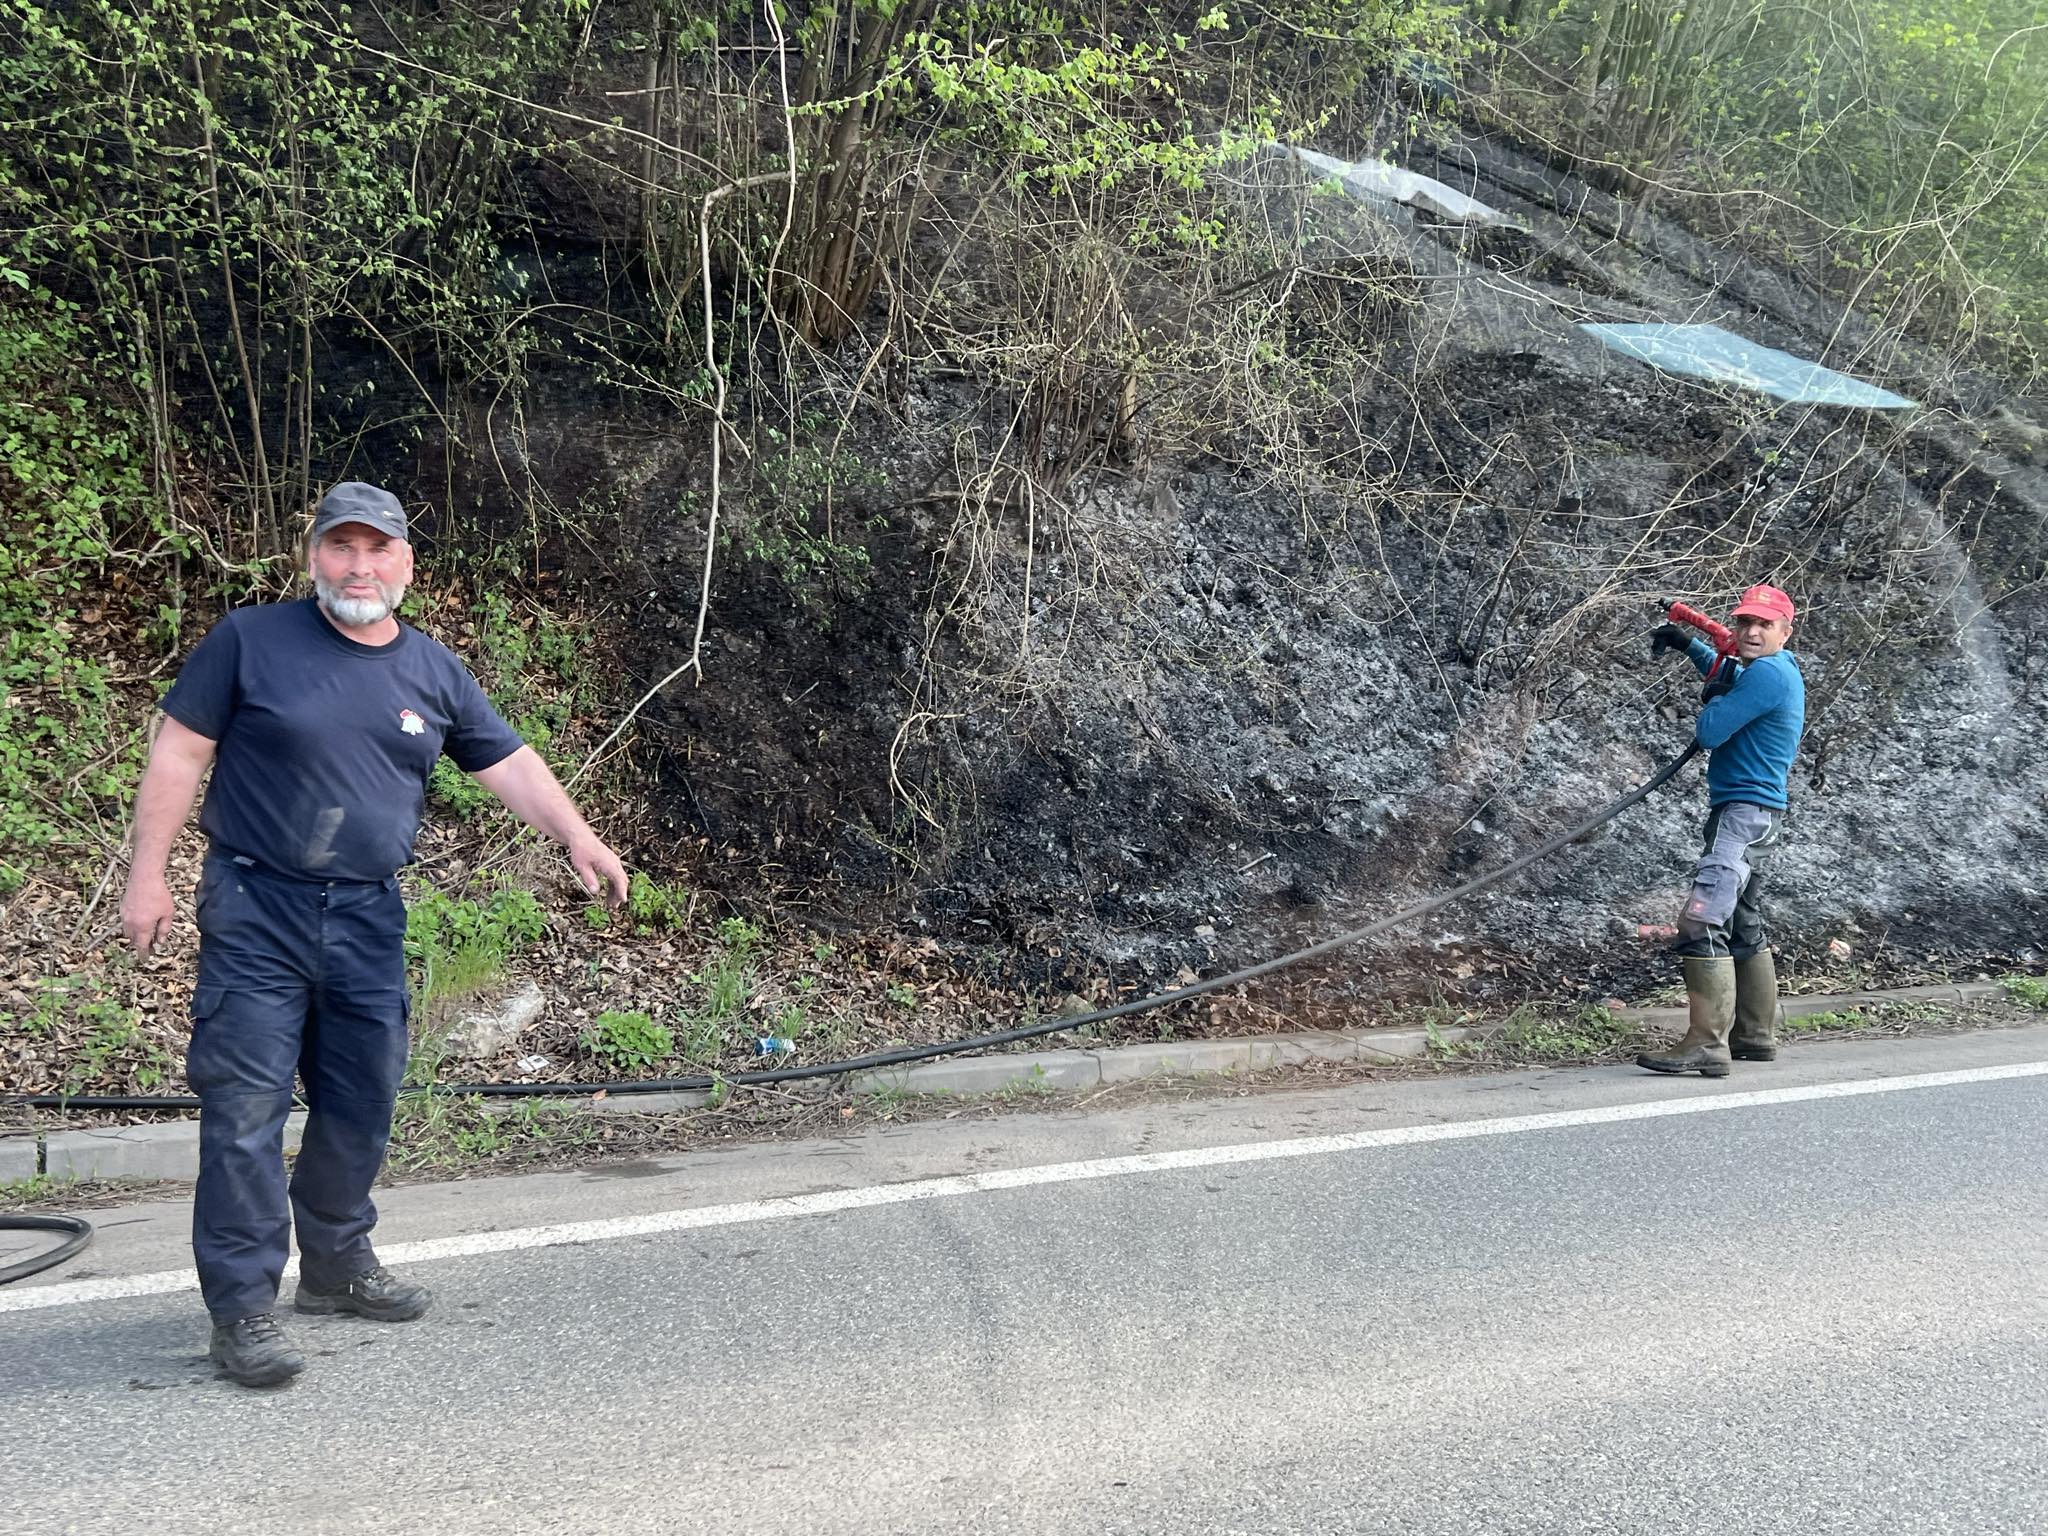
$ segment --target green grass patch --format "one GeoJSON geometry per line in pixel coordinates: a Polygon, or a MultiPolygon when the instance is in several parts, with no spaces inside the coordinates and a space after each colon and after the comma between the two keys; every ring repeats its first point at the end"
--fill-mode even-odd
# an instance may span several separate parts
{"type": "Polygon", "coordinates": [[[409,1094],[400,1098],[394,1115],[388,1165],[401,1174],[444,1172],[492,1161],[542,1160],[592,1146],[600,1140],[603,1129],[582,1109],[537,1098],[522,1099],[500,1112],[478,1095],[409,1094]]]}
{"type": "Polygon", "coordinates": [[[0,1210],[16,1208],[48,1202],[68,1192],[73,1181],[56,1178],[50,1175],[39,1173],[24,1179],[0,1182],[0,1210]]]}
{"type": "Polygon", "coordinates": [[[1825,1011],[1786,1016],[1781,1028],[1783,1033],[1793,1036],[1856,1032],[1869,1028],[1876,1022],[1870,1013],[1861,1008],[1836,1011],[1825,1011]]]}
{"type": "Polygon", "coordinates": [[[2021,976],[2012,976],[2004,979],[2001,984],[2006,993],[2016,1002],[2035,1010],[2048,1011],[2048,978],[2021,976]]]}
{"type": "Polygon", "coordinates": [[[660,882],[639,870],[631,875],[626,909],[636,931],[644,936],[662,930],[681,930],[687,925],[691,904],[689,890],[679,882],[660,882]]]}
{"type": "MultiPolygon", "coordinates": [[[[887,1118],[919,1096],[901,1084],[885,1083],[868,1090],[866,1095],[867,1104],[875,1114],[887,1118]]],[[[947,1095],[927,1095],[926,1097],[947,1097],[947,1095]]]]}
{"type": "Polygon", "coordinates": [[[1036,1101],[1050,1096],[1054,1091],[1054,1086],[1048,1078],[1043,1065],[1034,1065],[1028,1074],[1008,1082],[991,1097],[1006,1104],[1036,1101]]]}
{"type": "Polygon", "coordinates": [[[452,897],[431,889],[420,894],[408,909],[405,946],[416,999],[422,1006],[475,993],[499,976],[509,960],[536,942],[546,931],[545,915],[532,892],[508,887],[481,901],[452,897]]]}
{"type": "MultiPolygon", "coordinates": [[[[750,1001],[757,983],[756,958],[762,936],[757,926],[738,918],[726,918],[718,926],[718,943],[707,967],[690,975],[691,987],[702,989],[698,1001],[676,1009],[677,1025],[684,1043],[684,1055],[691,1061],[708,1064],[733,1042],[738,1031],[746,1024],[750,1001]]],[[[802,1019],[787,1019],[801,1030],[802,1019]]]]}
{"type": "Polygon", "coordinates": [[[1533,1002],[1515,1007],[1498,1025],[1484,1031],[1480,1038],[1455,1043],[1447,1039],[1437,1018],[1425,1021],[1429,1058],[1441,1060],[1484,1060],[1515,1064],[1554,1064],[1608,1060],[1635,1052],[1648,1042],[1640,1027],[1602,1006],[1589,1005],[1573,1009],[1533,1002]]]}
{"type": "MultiPolygon", "coordinates": [[[[47,1206],[78,1208],[90,1202],[111,1197],[124,1201],[134,1200],[141,1193],[178,1181],[145,1179],[85,1179],[41,1173],[23,1179],[0,1182],[0,1211],[25,1211],[47,1206]]],[[[54,1241],[58,1234],[48,1234],[54,1241]]]]}
{"type": "Polygon", "coordinates": [[[1603,1059],[1642,1048],[1646,1039],[1641,1029],[1604,1007],[1593,1005],[1562,1013],[1538,1004],[1525,1004],[1512,1011],[1488,1042],[1493,1051],[1511,1061],[1535,1063],[1603,1059]]]}
{"type": "Polygon", "coordinates": [[[0,1025],[30,1038],[57,1038],[67,1053],[60,1091],[74,1095],[97,1087],[130,1088],[144,1093],[157,1089],[172,1075],[176,1065],[171,1053],[144,1031],[139,1010],[101,992],[105,978],[86,974],[45,978],[36,984],[27,1010],[0,1015],[0,1025]]]}

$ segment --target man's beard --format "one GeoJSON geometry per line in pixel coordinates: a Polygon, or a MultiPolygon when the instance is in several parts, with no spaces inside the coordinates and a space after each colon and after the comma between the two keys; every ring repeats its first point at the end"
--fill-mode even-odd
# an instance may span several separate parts
{"type": "Polygon", "coordinates": [[[393,614],[404,598],[407,588],[402,585],[390,585],[371,578],[370,584],[376,587],[378,594],[375,598],[346,596],[343,587],[316,578],[315,585],[319,601],[323,609],[341,624],[359,628],[376,624],[393,614]]]}

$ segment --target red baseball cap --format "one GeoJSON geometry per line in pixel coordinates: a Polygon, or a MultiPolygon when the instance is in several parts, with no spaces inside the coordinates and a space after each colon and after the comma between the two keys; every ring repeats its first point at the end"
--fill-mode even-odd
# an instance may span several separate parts
{"type": "Polygon", "coordinates": [[[1733,610],[1733,616],[1791,621],[1795,616],[1796,610],[1791,598],[1783,591],[1773,586],[1759,584],[1747,589],[1733,610]]]}

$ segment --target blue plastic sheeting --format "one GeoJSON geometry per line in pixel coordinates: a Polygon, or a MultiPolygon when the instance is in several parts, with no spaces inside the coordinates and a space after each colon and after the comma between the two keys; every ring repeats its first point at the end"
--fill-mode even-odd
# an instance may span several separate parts
{"type": "Polygon", "coordinates": [[[1584,323],[1579,327],[1615,350],[1668,372],[1689,375],[1762,391],[1781,400],[1880,409],[1914,408],[1917,402],[1785,352],[1764,346],[1713,325],[1584,323]]]}

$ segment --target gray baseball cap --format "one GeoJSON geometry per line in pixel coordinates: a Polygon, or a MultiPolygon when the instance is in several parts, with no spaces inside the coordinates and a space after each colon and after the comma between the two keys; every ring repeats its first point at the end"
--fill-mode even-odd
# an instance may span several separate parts
{"type": "Polygon", "coordinates": [[[311,532],[315,539],[334,526],[347,523],[364,524],[400,541],[409,541],[406,513],[397,498],[381,488],[359,481],[340,482],[327,490],[320,501],[311,532]]]}

